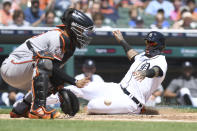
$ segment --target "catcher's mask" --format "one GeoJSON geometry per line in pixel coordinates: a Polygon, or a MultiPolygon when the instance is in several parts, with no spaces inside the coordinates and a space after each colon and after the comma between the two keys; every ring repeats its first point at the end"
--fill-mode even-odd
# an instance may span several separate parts
{"type": "Polygon", "coordinates": [[[157,55],[161,54],[162,50],[163,51],[165,47],[165,39],[163,35],[164,34],[160,34],[162,33],[155,31],[151,31],[153,32],[149,32],[145,38],[145,46],[146,44],[145,55],[148,57],[153,57],[157,55]]]}
{"type": "Polygon", "coordinates": [[[79,48],[83,48],[89,44],[91,42],[93,33],[94,33],[94,24],[92,20],[86,15],[82,12],[78,10],[71,8],[70,8],[66,10],[61,18],[61,20],[63,24],[61,25],[57,25],[57,27],[65,27],[70,34],[71,35],[71,39],[73,39],[76,43],[78,47],[79,48]]]}

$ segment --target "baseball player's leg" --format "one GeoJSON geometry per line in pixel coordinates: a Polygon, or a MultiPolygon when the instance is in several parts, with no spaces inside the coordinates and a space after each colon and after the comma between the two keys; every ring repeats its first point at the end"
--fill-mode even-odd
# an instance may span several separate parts
{"type": "Polygon", "coordinates": [[[193,107],[197,107],[197,98],[195,97],[196,98],[192,97],[191,96],[192,105],[193,107]]]}
{"type": "Polygon", "coordinates": [[[30,111],[29,116],[29,118],[35,119],[39,119],[39,118],[43,119],[47,119],[54,118],[58,117],[60,114],[59,112],[56,112],[56,110],[50,108],[46,108],[46,99],[49,91],[48,86],[49,88],[48,82],[49,84],[49,77],[52,73],[52,67],[53,69],[52,61],[48,59],[40,59],[37,63],[36,67],[34,69],[32,86],[33,100],[30,111]]]}
{"type": "Polygon", "coordinates": [[[48,97],[47,97],[46,101],[46,105],[59,104],[60,102],[58,97],[58,93],[54,94],[56,95],[52,94],[48,97]]]}
{"type": "MultiPolygon", "coordinates": [[[[31,83],[33,71],[32,62],[25,63],[19,64],[21,63],[16,62],[15,58],[11,57],[7,58],[2,64],[1,69],[1,75],[5,82],[7,82],[10,86],[24,90],[30,90],[31,88],[31,83]]],[[[31,59],[30,57],[29,59],[31,59]]]]}
{"type": "Polygon", "coordinates": [[[123,114],[128,113],[139,114],[141,110],[141,108],[138,108],[138,107],[128,96],[124,95],[125,96],[110,97],[112,98],[108,97],[109,98],[103,97],[94,99],[89,102],[87,107],[88,109],[88,113],[93,114],[123,114]]]}
{"type": "MultiPolygon", "coordinates": [[[[89,101],[96,98],[101,97],[105,97],[106,95],[106,97],[110,94],[114,96],[115,96],[119,95],[122,91],[119,87],[117,83],[105,83],[107,82],[100,83],[94,82],[90,82],[88,85],[83,88],[77,88],[77,87],[72,85],[64,87],[64,88],[69,90],[73,92],[78,98],[82,98],[88,101],[89,101]],[[114,93],[111,93],[112,92],[114,93]]],[[[59,104],[59,98],[57,94],[55,95],[50,95],[47,99],[47,103],[46,103],[47,105],[52,104],[59,104]]]]}
{"type": "Polygon", "coordinates": [[[181,100],[183,103],[181,104],[192,105],[191,96],[191,94],[188,88],[183,88],[180,90],[180,94],[181,100]]]}

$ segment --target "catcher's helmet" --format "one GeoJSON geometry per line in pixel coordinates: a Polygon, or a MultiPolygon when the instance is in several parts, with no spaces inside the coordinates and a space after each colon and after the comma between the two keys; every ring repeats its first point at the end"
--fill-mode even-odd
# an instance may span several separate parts
{"type": "Polygon", "coordinates": [[[161,54],[162,50],[163,51],[165,47],[165,39],[163,34],[159,32],[155,31],[151,31],[153,32],[149,32],[146,36],[145,39],[146,49],[145,53],[146,51],[146,56],[150,57],[154,57],[153,56],[161,54]]]}
{"type": "Polygon", "coordinates": [[[71,36],[71,40],[72,38],[76,43],[77,41],[77,46],[80,48],[84,47],[90,43],[92,39],[92,37],[91,36],[94,31],[94,24],[92,20],[86,15],[82,12],[78,10],[71,8],[70,8],[66,10],[61,18],[62,23],[64,24],[56,26],[59,27],[66,27],[66,28],[69,32],[71,36]]]}

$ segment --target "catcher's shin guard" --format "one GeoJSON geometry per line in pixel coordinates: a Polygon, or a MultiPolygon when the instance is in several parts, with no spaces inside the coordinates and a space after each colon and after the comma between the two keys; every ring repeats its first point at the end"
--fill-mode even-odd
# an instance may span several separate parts
{"type": "Polygon", "coordinates": [[[47,109],[46,106],[46,99],[48,92],[49,75],[51,75],[52,65],[52,64],[51,60],[47,59],[40,59],[38,63],[37,62],[36,71],[36,75],[33,79],[32,83],[33,101],[30,112],[28,116],[32,119],[48,119],[58,117],[58,115],[54,109],[47,109]]]}
{"type": "Polygon", "coordinates": [[[13,104],[13,108],[11,112],[10,113],[10,117],[13,118],[28,117],[28,115],[31,105],[32,100],[32,96],[31,92],[28,92],[22,100],[20,100],[16,101],[14,105],[13,104]]]}

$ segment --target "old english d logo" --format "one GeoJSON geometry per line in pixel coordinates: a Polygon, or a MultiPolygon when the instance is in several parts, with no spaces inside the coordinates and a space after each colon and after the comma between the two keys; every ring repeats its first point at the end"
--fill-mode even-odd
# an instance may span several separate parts
{"type": "Polygon", "coordinates": [[[142,65],[139,70],[148,70],[150,66],[150,63],[146,63],[142,65]]]}

